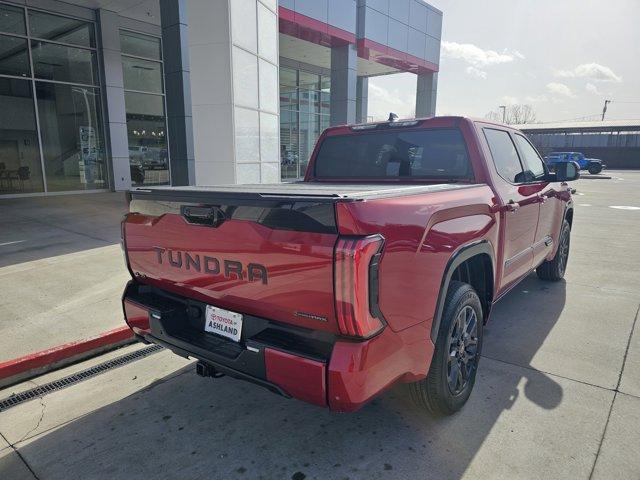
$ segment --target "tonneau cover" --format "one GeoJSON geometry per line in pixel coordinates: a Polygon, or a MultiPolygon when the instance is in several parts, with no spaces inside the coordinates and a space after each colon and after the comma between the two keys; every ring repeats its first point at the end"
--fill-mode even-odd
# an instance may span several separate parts
{"type": "Polygon", "coordinates": [[[471,187],[477,185],[448,183],[421,185],[391,184],[362,184],[322,183],[299,182],[299,183],[252,184],[228,185],[169,187],[149,187],[133,189],[129,192],[134,198],[138,196],[142,198],[149,196],[154,198],[190,200],[202,200],[209,195],[218,199],[255,199],[288,199],[300,197],[305,200],[312,200],[317,202],[354,201],[410,195],[471,187]]]}

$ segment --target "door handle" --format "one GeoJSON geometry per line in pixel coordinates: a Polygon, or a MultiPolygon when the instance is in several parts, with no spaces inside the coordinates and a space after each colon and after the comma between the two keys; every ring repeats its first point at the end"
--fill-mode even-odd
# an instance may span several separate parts
{"type": "Polygon", "coordinates": [[[543,194],[539,194],[541,195],[538,195],[539,203],[544,204],[548,200],[548,196],[543,194]]]}
{"type": "Polygon", "coordinates": [[[181,206],[181,214],[188,223],[193,224],[212,227],[217,227],[225,221],[226,217],[223,211],[218,207],[214,206],[208,207],[186,206],[181,206]]]}
{"type": "Polygon", "coordinates": [[[508,201],[506,205],[504,205],[503,210],[509,212],[515,212],[520,208],[520,204],[511,199],[511,200],[508,201]]]}

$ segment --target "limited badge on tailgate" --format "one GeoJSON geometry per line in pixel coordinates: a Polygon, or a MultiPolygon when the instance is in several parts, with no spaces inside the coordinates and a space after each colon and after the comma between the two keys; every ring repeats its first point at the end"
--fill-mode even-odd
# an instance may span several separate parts
{"type": "Polygon", "coordinates": [[[241,336],[243,318],[242,314],[207,305],[206,309],[205,326],[205,331],[223,336],[228,338],[239,343],[241,336]]]}

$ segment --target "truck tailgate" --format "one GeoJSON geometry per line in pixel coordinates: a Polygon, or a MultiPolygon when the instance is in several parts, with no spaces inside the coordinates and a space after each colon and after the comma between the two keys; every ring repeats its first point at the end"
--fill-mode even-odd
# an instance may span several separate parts
{"type": "Polygon", "coordinates": [[[223,199],[225,206],[215,199],[207,202],[186,202],[139,198],[134,194],[130,206],[130,212],[123,224],[123,236],[130,270],[138,281],[217,307],[317,330],[337,332],[333,290],[333,256],[337,235],[333,204],[313,201],[247,201],[235,202],[228,198],[223,199]]]}

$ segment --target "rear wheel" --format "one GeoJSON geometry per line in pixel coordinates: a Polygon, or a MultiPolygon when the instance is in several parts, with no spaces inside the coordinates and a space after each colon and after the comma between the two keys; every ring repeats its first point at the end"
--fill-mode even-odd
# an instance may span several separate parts
{"type": "Polygon", "coordinates": [[[602,170],[602,166],[598,164],[591,164],[590,166],[589,164],[588,170],[590,174],[599,174],[602,170]]]}
{"type": "Polygon", "coordinates": [[[563,278],[565,273],[569,255],[570,243],[570,233],[571,229],[569,223],[565,218],[562,228],[559,240],[559,246],[553,259],[544,262],[539,266],[537,267],[536,272],[540,279],[548,281],[558,281],[563,278]]]}
{"type": "Polygon", "coordinates": [[[409,385],[412,398],[419,405],[437,415],[450,415],[461,409],[468,399],[474,384],[482,345],[483,323],[483,315],[480,300],[475,290],[468,284],[452,280],[447,293],[433,359],[426,379],[409,385]]]}

